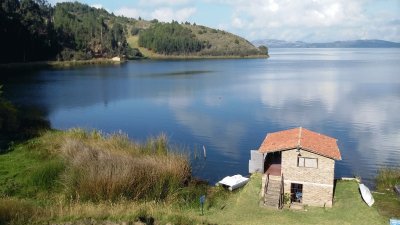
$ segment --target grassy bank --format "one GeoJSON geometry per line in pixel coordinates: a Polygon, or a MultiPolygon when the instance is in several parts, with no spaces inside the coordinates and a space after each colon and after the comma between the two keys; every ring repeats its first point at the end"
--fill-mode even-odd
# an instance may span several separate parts
{"type": "Polygon", "coordinates": [[[400,218],[400,197],[395,193],[394,189],[394,185],[400,184],[400,168],[383,168],[378,171],[378,175],[376,178],[376,192],[372,193],[376,202],[375,206],[378,210],[380,214],[388,218],[400,218]]]}
{"type": "Polygon", "coordinates": [[[357,183],[352,181],[346,182],[342,181],[338,182],[335,190],[334,203],[333,208],[306,207],[306,211],[293,211],[288,209],[284,209],[280,211],[273,209],[258,207],[259,197],[259,193],[261,186],[261,175],[252,176],[250,183],[244,188],[225,201],[223,209],[215,209],[206,213],[212,223],[223,224],[301,224],[386,224],[387,222],[377,211],[375,208],[370,208],[362,201],[358,191],[358,187],[357,183]]]}
{"type": "Polygon", "coordinates": [[[11,151],[0,156],[0,205],[11,205],[12,207],[0,207],[0,223],[7,221],[26,221],[27,217],[31,220],[64,216],[64,207],[71,207],[71,204],[108,202],[112,204],[119,202],[145,202],[150,201],[159,202],[178,201],[187,195],[183,192],[178,191],[190,187],[191,173],[189,163],[186,157],[169,148],[165,135],[153,138],[142,144],[131,142],[126,135],[121,134],[105,135],[98,131],[88,132],[78,129],[63,131],[50,131],[37,138],[12,147],[11,151]],[[26,208],[32,209],[27,211],[26,215],[20,213],[26,208]],[[57,213],[53,212],[57,207],[57,213]],[[49,216],[46,212],[52,212],[49,216]]]}
{"type": "Polygon", "coordinates": [[[169,147],[165,135],[150,139],[144,143],[131,142],[124,134],[105,135],[97,131],[88,132],[78,129],[66,131],[50,131],[36,138],[12,147],[12,151],[0,155],[0,224],[64,224],[70,222],[69,224],[103,224],[107,221],[119,224],[138,221],[148,224],[307,224],[387,224],[389,217],[393,217],[398,205],[393,204],[393,199],[386,203],[391,197],[380,198],[375,195],[376,203],[373,207],[368,207],[361,199],[356,181],[338,181],[335,189],[334,204],[333,208],[306,207],[305,211],[278,210],[259,207],[259,193],[261,186],[261,175],[255,174],[244,188],[231,192],[218,187],[211,187],[203,182],[192,179],[188,159],[169,147]],[[207,196],[203,216],[200,209],[199,197],[204,194],[207,196]],[[381,212],[381,203],[385,204],[386,209],[391,207],[392,211],[381,212]]]}
{"type": "Polygon", "coordinates": [[[100,59],[83,60],[63,61],[46,61],[32,62],[16,63],[0,64],[0,69],[11,70],[28,70],[33,69],[54,68],[65,68],[78,66],[93,65],[118,65],[124,62],[125,61],[114,61],[110,59],[102,58],[100,59]]]}

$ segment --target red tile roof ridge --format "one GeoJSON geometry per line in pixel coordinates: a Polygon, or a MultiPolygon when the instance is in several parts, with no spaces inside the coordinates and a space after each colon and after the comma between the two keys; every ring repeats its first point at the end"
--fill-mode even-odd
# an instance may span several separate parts
{"type": "Polygon", "coordinates": [[[297,144],[298,148],[301,148],[301,140],[302,136],[301,138],[302,134],[302,127],[299,128],[299,132],[298,143],[297,144]]]}
{"type": "Polygon", "coordinates": [[[293,149],[301,149],[330,158],[337,160],[341,160],[341,156],[340,151],[337,145],[337,139],[330,137],[326,135],[315,132],[302,127],[295,128],[271,133],[268,133],[265,138],[259,149],[259,151],[264,153],[281,151],[293,149]]]}

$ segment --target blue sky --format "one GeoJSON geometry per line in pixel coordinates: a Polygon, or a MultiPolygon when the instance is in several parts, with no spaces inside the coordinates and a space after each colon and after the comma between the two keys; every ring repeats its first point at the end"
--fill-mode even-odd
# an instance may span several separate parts
{"type": "MultiPolygon", "coordinates": [[[[278,39],[292,41],[320,42],[342,40],[367,39],[379,39],[400,42],[400,0],[279,0],[146,0],[80,0],[78,1],[96,7],[101,7],[115,14],[136,18],[141,17],[145,19],[156,19],[167,22],[174,20],[181,22],[187,21],[215,28],[226,30],[244,37],[249,40],[264,39],[278,39]]],[[[52,5],[63,0],[48,0],[52,5]]]]}

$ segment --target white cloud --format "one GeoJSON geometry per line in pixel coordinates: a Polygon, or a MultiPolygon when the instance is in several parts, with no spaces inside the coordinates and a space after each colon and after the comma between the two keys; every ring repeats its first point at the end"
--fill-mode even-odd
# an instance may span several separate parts
{"type": "Polygon", "coordinates": [[[138,18],[139,16],[143,16],[143,11],[137,9],[135,8],[123,7],[114,11],[114,12],[116,15],[128,17],[133,18],[138,18]]]}
{"type": "Polygon", "coordinates": [[[189,0],[140,0],[139,3],[141,5],[149,5],[153,6],[168,5],[180,5],[185,4],[189,2],[189,0]]]}
{"type": "Polygon", "coordinates": [[[176,10],[172,8],[166,7],[162,7],[164,8],[159,8],[155,10],[151,13],[151,17],[159,20],[165,22],[170,22],[173,20],[175,20],[179,22],[183,22],[188,20],[188,18],[196,12],[196,8],[191,7],[178,9],[176,10]]]}
{"type": "Polygon", "coordinates": [[[93,4],[90,6],[98,9],[100,9],[104,8],[102,4],[93,4]]]}
{"type": "Polygon", "coordinates": [[[245,24],[240,18],[236,17],[237,18],[233,18],[232,23],[233,27],[238,28],[242,28],[246,25],[245,24]]]}
{"type": "Polygon", "coordinates": [[[371,9],[371,5],[376,3],[372,1],[362,0],[357,1],[337,0],[323,0],[325,1],[311,0],[298,1],[284,0],[279,1],[273,0],[236,0],[230,1],[224,0],[220,0],[219,3],[227,4],[233,8],[231,23],[228,29],[232,32],[242,34],[251,39],[269,38],[282,39],[292,41],[298,40],[309,41],[326,41],[356,39],[376,39],[399,40],[400,34],[400,30],[399,26],[392,26],[389,21],[395,21],[399,19],[399,14],[371,9]]]}
{"type": "Polygon", "coordinates": [[[75,0],[49,0],[48,2],[52,5],[54,6],[58,3],[65,2],[72,2],[75,0]]]}

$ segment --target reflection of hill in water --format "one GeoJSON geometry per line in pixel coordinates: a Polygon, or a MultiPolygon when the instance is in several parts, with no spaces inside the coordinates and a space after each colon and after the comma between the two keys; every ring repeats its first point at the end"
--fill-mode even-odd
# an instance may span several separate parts
{"type": "Polygon", "coordinates": [[[246,174],[250,149],[257,149],[266,133],[301,126],[337,138],[343,157],[336,165],[336,176],[349,176],[358,175],[371,184],[377,168],[381,166],[396,165],[395,159],[400,158],[399,141],[400,119],[396,110],[400,107],[400,83],[395,74],[399,69],[399,52],[394,50],[364,50],[313,50],[284,50],[273,52],[271,59],[239,60],[147,61],[137,61],[114,67],[88,67],[72,70],[44,71],[24,81],[17,82],[9,80],[5,84],[14,91],[11,95],[20,103],[44,107],[53,125],[59,128],[78,126],[95,127],[108,132],[121,130],[128,133],[130,137],[142,139],[165,131],[169,135],[172,142],[184,145],[190,152],[194,147],[201,150],[204,144],[207,149],[207,159],[202,168],[195,174],[214,182],[225,176],[239,173],[246,174]]]}

